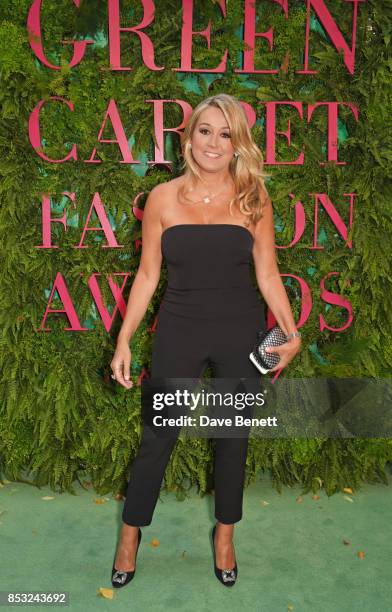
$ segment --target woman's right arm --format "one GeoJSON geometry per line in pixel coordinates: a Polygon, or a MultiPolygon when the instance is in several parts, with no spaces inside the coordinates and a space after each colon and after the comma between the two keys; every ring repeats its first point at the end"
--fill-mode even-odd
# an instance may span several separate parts
{"type": "Polygon", "coordinates": [[[162,194],[164,183],[153,188],[149,194],[143,211],[142,228],[142,249],[139,267],[132,285],[128,300],[126,312],[117,340],[116,350],[110,365],[118,382],[127,388],[131,388],[130,374],[131,352],[129,346],[130,341],[137,329],[145,314],[151,299],[154,294],[160,278],[162,261],[161,246],[161,229],[162,194]]]}

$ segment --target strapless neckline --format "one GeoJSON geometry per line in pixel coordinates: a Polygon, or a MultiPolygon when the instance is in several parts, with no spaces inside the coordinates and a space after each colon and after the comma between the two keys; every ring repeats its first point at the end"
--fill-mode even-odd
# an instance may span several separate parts
{"type": "Polygon", "coordinates": [[[235,318],[241,316],[251,316],[260,311],[260,300],[254,285],[251,273],[252,253],[254,241],[251,231],[244,226],[234,223],[178,223],[169,226],[162,232],[161,251],[167,266],[168,282],[161,306],[164,312],[180,318],[190,318],[219,320],[223,317],[235,318]]]}
{"type": "Polygon", "coordinates": [[[238,224],[222,223],[209,223],[211,224],[203,223],[184,223],[180,224],[175,224],[168,227],[164,230],[161,235],[161,240],[165,234],[171,230],[176,229],[174,228],[189,227],[227,227],[238,228],[245,231],[251,238],[253,242],[254,240],[253,234],[245,227],[238,224]]]}

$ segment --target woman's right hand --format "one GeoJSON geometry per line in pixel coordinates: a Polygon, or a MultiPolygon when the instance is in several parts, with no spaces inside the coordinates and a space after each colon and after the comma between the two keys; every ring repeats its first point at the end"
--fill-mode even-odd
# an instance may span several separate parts
{"type": "Polygon", "coordinates": [[[133,383],[130,379],[131,351],[127,342],[118,342],[113,358],[110,364],[116,382],[120,383],[123,386],[128,389],[132,388],[133,383]]]}

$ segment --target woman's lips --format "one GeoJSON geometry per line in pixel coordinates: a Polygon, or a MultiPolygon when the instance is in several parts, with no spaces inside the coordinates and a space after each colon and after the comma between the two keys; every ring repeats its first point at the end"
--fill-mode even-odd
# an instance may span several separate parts
{"type": "Polygon", "coordinates": [[[209,152],[205,152],[205,155],[210,158],[213,159],[220,157],[220,154],[211,153],[209,152]]]}

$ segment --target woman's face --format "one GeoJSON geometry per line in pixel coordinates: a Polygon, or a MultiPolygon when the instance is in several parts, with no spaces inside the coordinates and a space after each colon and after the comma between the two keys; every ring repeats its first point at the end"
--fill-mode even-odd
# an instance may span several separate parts
{"type": "Polygon", "coordinates": [[[193,157],[202,169],[208,172],[218,172],[228,168],[228,166],[233,157],[234,151],[231,141],[230,130],[224,115],[220,109],[210,106],[201,113],[195,127],[191,141],[193,157]]]}

